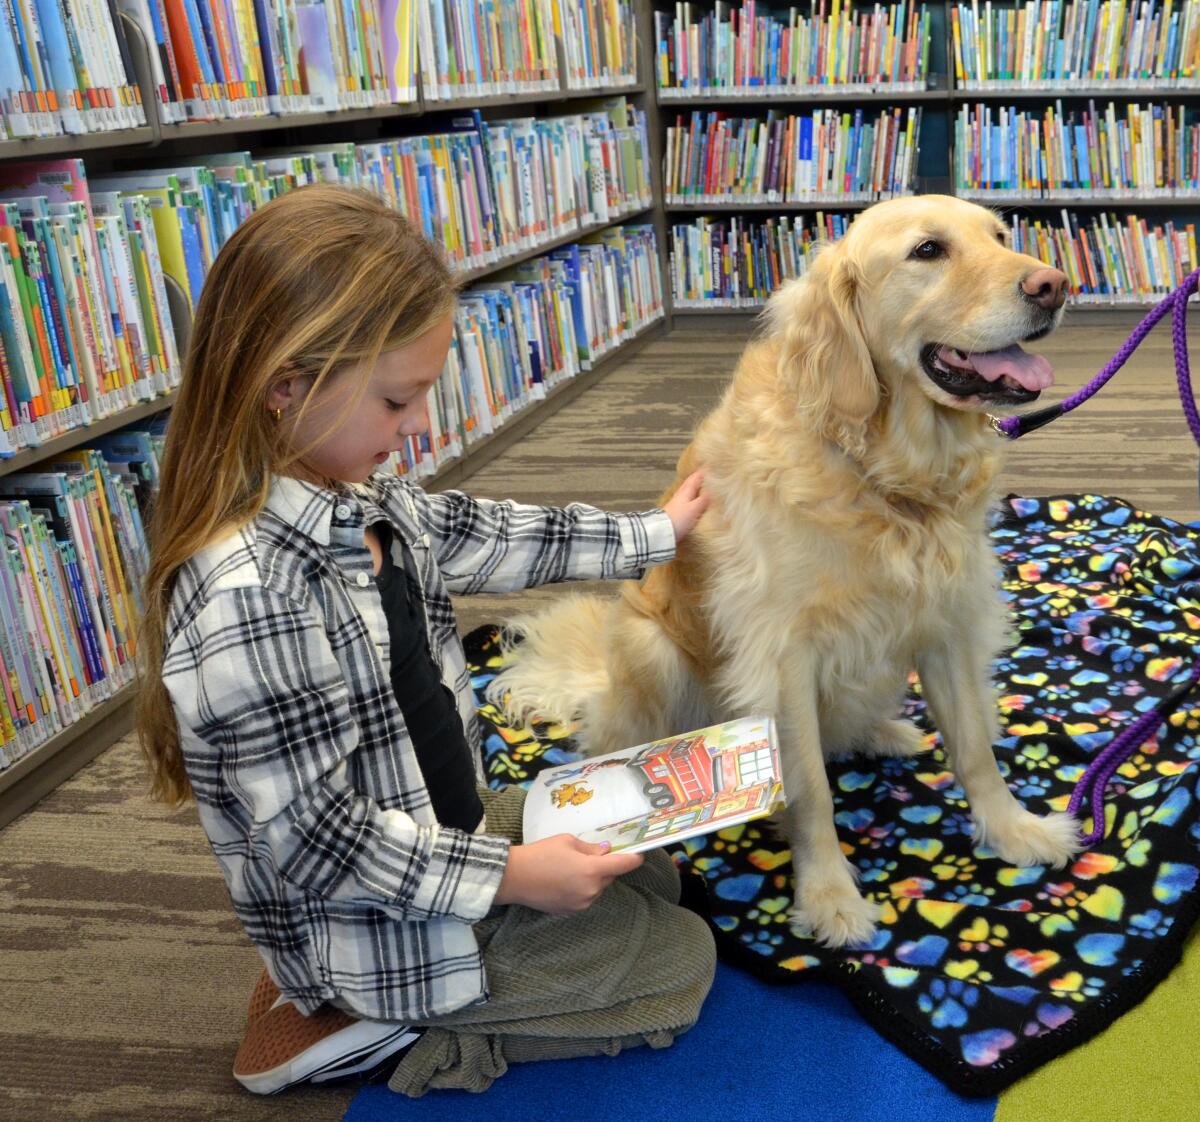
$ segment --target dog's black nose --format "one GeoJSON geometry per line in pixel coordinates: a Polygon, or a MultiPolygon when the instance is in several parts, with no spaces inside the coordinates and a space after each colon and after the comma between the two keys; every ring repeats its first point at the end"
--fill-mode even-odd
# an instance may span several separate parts
{"type": "Polygon", "coordinates": [[[1023,279],[1020,286],[1023,294],[1038,305],[1049,310],[1058,309],[1065,302],[1068,278],[1063,272],[1048,266],[1034,270],[1023,279]]]}

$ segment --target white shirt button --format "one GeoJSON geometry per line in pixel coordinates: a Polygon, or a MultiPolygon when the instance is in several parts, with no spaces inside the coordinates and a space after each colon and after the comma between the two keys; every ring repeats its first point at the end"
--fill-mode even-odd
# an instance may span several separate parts
{"type": "Polygon", "coordinates": [[[351,511],[349,507],[345,504],[338,504],[335,508],[335,516],[339,519],[346,519],[350,517],[351,511]]]}
{"type": "Polygon", "coordinates": [[[361,572],[356,575],[356,583],[361,587],[366,587],[370,582],[370,578],[367,573],[361,572]]]}

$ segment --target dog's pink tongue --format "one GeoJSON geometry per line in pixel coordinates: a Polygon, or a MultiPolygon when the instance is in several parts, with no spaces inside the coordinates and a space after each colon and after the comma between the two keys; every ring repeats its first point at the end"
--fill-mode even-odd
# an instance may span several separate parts
{"type": "Polygon", "coordinates": [[[1028,390],[1039,391],[1047,388],[1053,384],[1054,376],[1052,365],[1043,356],[1027,353],[1017,344],[1000,350],[968,354],[967,357],[981,377],[992,383],[1007,375],[1028,390]]]}

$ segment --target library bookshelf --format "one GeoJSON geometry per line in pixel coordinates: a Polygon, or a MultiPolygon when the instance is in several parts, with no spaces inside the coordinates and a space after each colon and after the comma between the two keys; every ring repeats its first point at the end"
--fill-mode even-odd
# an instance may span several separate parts
{"type": "MultiPolygon", "coordinates": [[[[286,145],[302,151],[306,145],[351,140],[362,142],[443,129],[454,115],[477,110],[485,120],[502,120],[509,112],[520,115],[567,114],[598,99],[620,96],[641,107],[648,101],[648,55],[640,51],[637,74],[623,76],[611,84],[583,85],[569,79],[562,38],[556,39],[559,88],[426,101],[419,82],[414,102],[357,109],[179,123],[162,120],[155,97],[147,44],[137,23],[121,15],[146,115],[146,125],[118,131],[0,140],[0,164],[83,155],[90,175],[167,163],[187,163],[187,157],[236,147],[251,150],[286,145]]],[[[0,770],[0,828],[25,811],[132,729],[136,683],[130,683],[75,721],[0,770]]],[[[435,491],[457,485],[666,329],[664,316],[631,332],[575,376],[558,382],[436,471],[420,480],[422,485],[435,491]]],[[[5,475],[38,470],[38,466],[130,424],[164,413],[172,406],[173,392],[169,392],[0,459],[0,485],[5,475]]],[[[464,284],[476,284],[568,244],[628,222],[655,220],[655,206],[637,202],[609,212],[608,217],[521,247],[487,264],[458,270],[464,284]]],[[[166,278],[177,350],[184,354],[190,323],[190,305],[182,290],[166,278]]]]}
{"type": "MultiPolygon", "coordinates": [[[[1154,105],[1171,114],[1186,110],[1188,130],[1197,124],[1193,106],[1200,102],[1200,42],[1195,31],[1188,31],[1187,68],[1161,78],[973,79],[963,72],[961,44],[967,34],[962,21],[973,5],[943,0],[924,5],[930,14],[925,70],[901,82],[880,82],[868,72],[857,87],[847,82],[798,84],[771,80],[787,76],[787,46],[773,76],[761,73],[770,50],[739,56],[746,25],[730,18],[748,9],[740,2],[652,0],[649,33],[656,49],[655,98],[663,146],[672,127],[687,127],[698,114],[700,142],[706,141],[707,114],[717,113],[736,123],[761,122],[769,111],[778,119],[828,109],[868,116],[881,108],[920,108],[919,157],[904,193],[950,193],[995,208],[1011,224],[1064,226],[1066,210],[1080,225],[1095,224],[1103,214],[1121,224],[1136,215],[1151,226],[1200,220],[1200,189],[1194,181],[1173,189],[1125,187],[1113,190],[977,190],[956,178],[956,120],[962,114],[1001,108],[1037,116],[1050,111],[1067,115],[1094,108],[1154,105]],[[682,69],[678,57],[689,49],[677,30],[682,23],[694,37],[682,69]],[[761,87],[738,85],[749,74],[761,87]]],[[[668,231],[664,242],[674,317],[706,316],[706,322],[759,312],[766,298],[762,292],[728,298],[677,290],[672,231],[693,228],[702,220],[718,225],[737,218],[743,237],[771,217],[800,223],[819,213],[849,219],[871,201],[849,196],[795,197],[698,193],[694,167],[690,192],[668,190],[662,197],[668,231]]],[[[1160,294],[1093,295],[1072,304],[1072,317],[1127,323],[1162,298],[1160,294]]],[[[753,13],[766,24],[775,18],[794,29],[818,5],[803,9],[761,3],[753,13]]],[[[1072,3],[1001,1],[985,6],[994,13],[1064,12],[1072,3]]],[[[1059,20],[1064,39],[1082,53],[1086,27],[1059,20]]],[[[1132,28],[1140,6],[1132,2],[1121,6],[1122,19],[1132,28]]],[[[1192,5],[1178,20],[1200,22],[1200,11],[1192,5]]],[[[1104,7],[1104,0],[1077,0],[1076,9],[1104,7]]],[[[707,187],[710,170],[702,161],[698,169],[707,187]]],[[[819,7],[828,16],[831,3],[819,7]]]]}

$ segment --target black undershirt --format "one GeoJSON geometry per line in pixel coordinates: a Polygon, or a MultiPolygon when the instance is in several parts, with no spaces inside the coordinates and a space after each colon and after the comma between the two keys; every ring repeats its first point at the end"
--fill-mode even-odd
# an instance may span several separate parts
{"type": "Polygon", "coordinates": [[[382,563],[376,579],[388,625],[391,665],[391,684],[416,753],[437,820],[440,824],[474,833],[483,817],[470,750],[453,694],[443,683],[429,649],[423,610],[410,590],[406,574],[395,566],[391,554],[392,529],[386,522],[374,525],[382,550],[382,563]]]}

